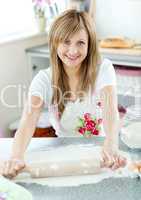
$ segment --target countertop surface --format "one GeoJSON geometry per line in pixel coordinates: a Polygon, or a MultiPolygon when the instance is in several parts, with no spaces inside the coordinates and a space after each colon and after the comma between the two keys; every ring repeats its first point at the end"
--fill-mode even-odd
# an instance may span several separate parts
{"type": "MultiPolygon", "coordinates": [[[[141,200],[141,181],[138,176],[133,178],[126,177],[116,178],[109,178],[102,181],[96,184],[84,184],[79,186],[73,187],[74,186],[68,187],[55,187],[43,186],[39,184],[29,183],[18,183],[23,186],[27,189],[32,193],[35,200],[73,200],[77,199],[84,200],[84,199],[89,200],[120,200],[118,199],[127,200],[141,200]]],[[[85,145],[86,144],[93,143],[96,145],[102,145],[104,138],[102,137],[95,137],[90,139],[84,138],[33,138],[28,148],[27,153],[31,152],[35,152],[47,150],[48,148],[64,146],[72,144],[81,144],[85,145]]],[[[0,159],[4,157],[9,154],[11,147],[12,139],[4,138],[0,140],[0,159]]],[[[141,159],[141,149],[131,149],[124,144],[120,140],[120,149],[130,154],[133,160],[137,160],[141,159]]]]}

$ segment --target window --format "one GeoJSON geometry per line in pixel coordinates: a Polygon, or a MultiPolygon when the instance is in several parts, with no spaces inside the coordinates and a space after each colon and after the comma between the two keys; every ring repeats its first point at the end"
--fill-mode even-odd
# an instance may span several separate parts
{"type": "Polygon", "coordinates": [[[5,40],[5,39],[10,37],[10,38],[21,35],[36,32],[36,23],[35,21],[33,8],[32,4],[32,0],[15,0],[9,1],[5,0],[0,2],[0,40],[5,40]]]}

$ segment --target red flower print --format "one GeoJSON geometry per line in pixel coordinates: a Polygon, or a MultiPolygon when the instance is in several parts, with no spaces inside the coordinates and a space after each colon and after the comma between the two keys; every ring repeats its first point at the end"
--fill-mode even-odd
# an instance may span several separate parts
{"type": "Polygon", "coordinates": [[[85,113],[83,117],[81,117],[83,118],[79,117],[79,124],[77,128],[77,131],[84,136],[88,137],[86,136],[90,135],[88,136],[93,135],[99,135],[100,127],[100,123],[101,125],[102,120],[101,118],[97,119],[94,115],[93,117],[90,113],[85,113]]]}
{"type": "Polygon", "coordinates": [[[78,131],[79,131],[80,134],[84,134],[86,130],[86,128],[84,127],[80,127],[78,131]]]}
{"type": "Polygon", "coordinates": [[[90,113],[85,113],[84,115],[84,119],[87,121],[91,119],[90,117],[90,113]]]}
{"type": "Polygon", "coordinates": [[[86,126],[87,130],[92,130],[95,126],[95,122],[91,120],[86,122],[86,126]]]}
{"type": "Polygon", "coordinates": [[[92,134],[95,135],[99,135],[99,131],[97,129],[93,129],[92,134]]]}

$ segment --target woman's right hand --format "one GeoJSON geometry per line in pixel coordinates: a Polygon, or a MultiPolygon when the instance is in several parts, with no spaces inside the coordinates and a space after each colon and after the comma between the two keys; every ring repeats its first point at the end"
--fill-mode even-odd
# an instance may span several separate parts
{"type": "Polygon", "coordinates": [[[14,159],[16,158],[8,160],[7,160],[3,162],[2,166],[0,166],[0,175],[1,175],[7,178],[11,179],[18,175],[19,172],[24,168],[25,168],[25,161],[21,159],[14,159]]]}

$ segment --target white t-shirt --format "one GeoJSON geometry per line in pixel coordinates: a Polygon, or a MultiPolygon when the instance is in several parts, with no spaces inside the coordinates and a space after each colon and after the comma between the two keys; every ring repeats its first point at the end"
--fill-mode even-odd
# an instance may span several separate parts
{"type": "MultiPolygon", "coordinates": [[[[95,91],[91,96],[90,94],[86,97],[84,101],[80,101],[78,98],[75,102],[68,102],[66,106],[62,116],[60,120],[58,120],[57,115],[57,105],[56,107],[51,105],[52,93],[53,93],[51,83],[52,77],[51,68],[48,68],[44,70],[42,70],[36,75],[32,81],[30,86],[28,95],[31,96],[31,95],[40,97],[44,102],[45,107],[49,108],[48,109],[48,115],[49,119],[48,120],[50,123],[55,129],[58,136],[70,137],[81,136],[81,134],[76,133],[76,128],[78,125],[78,118],[83,116],[86,113],[90,113],[98,118],[101,118],[101,108],[97,105],[100,99],[99,98],[100,90],[106,86],[111,85],[116,85],[116,77],[114,68],[110,60],[106,59],[105,58],[100,66],[100,67],[96,81],[95,90],[95,91]]],[[[101,127],[102,129],[100,135],[104,135],[103,128],[101,127]]]]}

